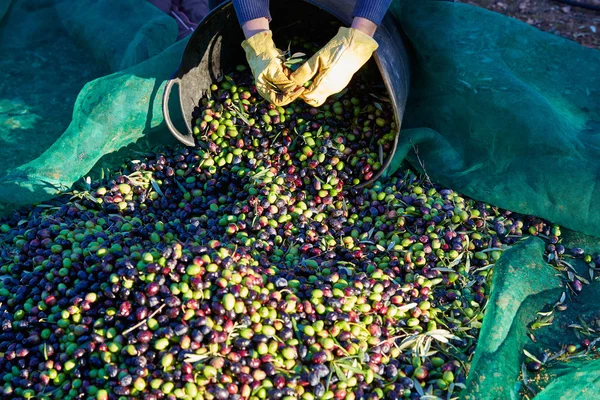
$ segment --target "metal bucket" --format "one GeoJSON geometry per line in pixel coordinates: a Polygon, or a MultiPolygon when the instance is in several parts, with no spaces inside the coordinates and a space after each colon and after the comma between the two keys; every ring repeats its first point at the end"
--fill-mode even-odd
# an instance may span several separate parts
{"type": "MultiPolygon", "coordinates": [[[[245,56],[240,44],[244,39],[232,2],[228,1],[218,6],[207,15],[192,34],[185,49],[180,66],[166,85],[163,97],[163,112],[166,123],[171,132],[179,141],[188,146],[198,145],[192,130],[192,115],[206,91],[224,72],[234,69],[236,65],[245,63],[245,56]],[[176,83],[179,87],[179,101],[188,131],[185,135],[178,131],[171,121],[168,106],[171,91],[176,83]]],[[[397,130],[392,148],[378,173],[374,175],[370,181],[361,183],[358,187],[364,186],[377,179],[391,163],[397,144],[406,103],[409,85],[409,65],[403,37],[390,15],[386,15],[382,23],[378,28],[374,37],[379,46],[373,58],[381,74],[393,108],[397,130]]],[[[277,35],[302,35],[304,30],[310,30],[306,24],[313,26],[319,23],[319,18],[333,16],[348,27],[351,23],[355,0],[316,0],[312,1],[292,0],[272,1],[270,9],[273,20],[270,25],[277,43],[277,35]]]]}

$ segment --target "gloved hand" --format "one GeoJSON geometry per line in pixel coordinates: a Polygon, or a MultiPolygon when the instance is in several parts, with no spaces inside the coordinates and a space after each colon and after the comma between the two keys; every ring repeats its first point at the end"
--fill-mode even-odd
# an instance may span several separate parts
{"type": "Polygon", "coordinates": [[[356,29],[341,27],[334,38],[294,72],[290,77],[299,85],[303,85],[313,78],[312,84],[302,93],[301,98],[311,105],[316,107],[322,105],[328,97],[341,91],[347,86],[354,74],[367,62],[378,47],[377,42],[370,36],[356,29]]]}
{"type": "Polygon", "coordinates": [[[301,85],[298,85],[290,79],[289,75],[291,72],[283,65],[282,52],[276,48],[272,38],[272,33],[269,29],[268,31],[259,32],[243,42],[242,45],[246,53],[246,57],[252,72],[255,78],[257,90],[261,96],[276,106],[283,106],[289,104],[301,95],[304,89],[301,85]]]}

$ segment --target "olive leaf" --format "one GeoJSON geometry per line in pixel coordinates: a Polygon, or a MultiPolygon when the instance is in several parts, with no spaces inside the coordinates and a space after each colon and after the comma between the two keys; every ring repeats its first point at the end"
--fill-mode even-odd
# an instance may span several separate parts
{"type": "Polygon", "coordinates": [[[435,330],[429,331],[424,334],[430,336],[443,343],[447,343],[450,341],[448,340],[458,339],[458,337],[446,330],[441,329],[437,329],[435,330]]]}
{"type": "Polygon", "coordinates": [[[526,386],[527,386],[529,382],[527,373],[525,363],[522,363],[522,364],[521,368],[523,381],[526,386]]]}
{"type": "Polygon", "coordinates": [[[558,352],[552,356],[549,357],[547,361],[547,362],[552,361],[559,358],[565,354],[566,353],[566,349],[563,348],[558,352]]]}
{"type": "Polygon", "coordinates": [[[235,85],[235,81],[228,75],[224,75],[225,80],[227,80],[230,84],[235,85]]]}
{"type": "Polygon", "coordinates": [[[337,376],[340,381],[344,381],[347,379],[343,372],[339,366],[338,363],[334,363],[334,369],[337,376]]]}
{"type": "Polygon", "coordinates": [[[348,91],[348,88],[345,88],[340,92],[332,96],[334,100],[337,100],[344,96],[348,91]]]}
{"type": "MultiPolygon", "coordinates": [[[[373,93],[369,93],[369,95],[382,102],[390,103],[390,101],[388,98],[377,95],[373,93]]],[[[378,103],[375,103],[376,107],[379,104],[379,107],[381,107],[381,105],[378,103]]]]}
{"type": "Polygon", "coordinates": [[[541,364],[545,364],[541,361],[536,357],[528,351],[525,349],[523,349],[523,353],[528,357],[534,361],[535,361],[541,364]]]}
{"type": "Polygon", "coordinates": [[[164,197],[164,194],[160,188],[157,182],[152,178],[151,179],[151,183],[154,189],[159,195],[164,197]]]}
{"type": "Polygon", "coordinates": [[[490,247],[492,248],[489,248],[481,250],[481,253],[493,252],[494,251],[500,251],[502,252],[506,250],[506,248],[490,247]]]}
{"type": "Polygon", "coordinates": [[[454,260],[446,267],[449,268],[453,268],[458,265],[459,265],[465,253],[463,252],[454,260]]]}
{"type": "Polygon", "coordinates": [[[284,65],[289,66],[300,63],[305,60],[302,58],[288,58],[284,63],[284,65]]]}
{"type": "Polygon", "coordinates": [[[581,276],[580,276],[576,274],[575,273],[575,277],[579,280],[584,284],[590,284],[590,282],[586,279],[581,276]]]}
{"type": "Polygon", "coordinates": [[[367,238],[369,238],[370,239],[375,229],[376,228],[371,228],[368,232],[367,238]]]}
{"type": "Polygon", "coordinates": [[[529,384],[529,380],[527,372],[525,363],[522,363],[521,369],[524,386],[533,394],[536,395],[536,393],[533,389],[529,384]]]}
{"type": "Polygon", "coordinates": [[[549,311],[547,312],[537,312],[538,315],[543,316],[548,316],[552,315],[553,311],[549,311]]]}
{"type": "Polygon", "coordinates": [[[198,354],[186,354],[184,357],[184,361],[188,363],[193,364],[207,359],[213,356],[210,354],[196,355],[198,354]]]}
{"type": "Polygon", "coordinates": [[[445,272],[454,272],[456,271],[450,268],[440,267],[436,267],[431,269],[434,271],[445,272]]]}
{"type": "Polygon", "coordinates": [[[455,383],[453,382],[449,384],[446,400],[451,400],[451,397],[453,393],[455,387],[455,383]]]}
{"type": "Polygon", "coordinates": [[[246,125],[251,126],[251,124],[248,117],[250,117],[243,110],[243,106],[238,101],[238,104],[232,103],[231,106],[232,112],[235,116],[240,118],[246,125]]]}
{"type": "Polygon", "coordinates": [[[336,363],[340,368],[345,369],[351,373],[346,377],[349,378],[352,376],[352,373],[357,374],[364,374],[364,371],[361,369],[354,366],[343,363],[336,363]]]}
{"type": "Polygon", "coordinates": [[[560,259],[559,262],[568,266],[573,272],[577,272],[577,271],[574,266],[570,263],[564,260],[565,259],[560,259]]]}
{"type": "Polygon", "coordinates": [[[421,397],[421,398],[426,395],[425,394],[422,387],[421,386],[420,382],[415,378],[413,376],[412,380],[413,379],[414,386],[417,391],[421,397]]]}
{"type": "Polygon", "coordinates": [[[496,265],[494,264],[489,264],[487,265],[476,269],[475,272],[479,272],[491,269],[492,268],[496,265]]]}
{"type": "Polygon", "coordinates": [[[399,312],[405,312],[415,308],[419,304],[415,303],[408,303],[410,304],[403,305],[398,307],[397,310],[399,312]]]}

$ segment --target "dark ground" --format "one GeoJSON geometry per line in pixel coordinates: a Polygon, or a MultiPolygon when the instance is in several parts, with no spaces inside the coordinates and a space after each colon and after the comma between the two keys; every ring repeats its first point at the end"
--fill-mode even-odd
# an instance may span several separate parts
{"type": "MultiPolygon", "coordinates": [[[[553,0],[459,0],[462,2],[482,7],[523,21],[542,30],[570,39],[590,48],[600,49],[600,12],[569,5],[553,0]]],[[[584,2],[600,7],[600,0],[573,0],[575,1],[584,2]]]]}

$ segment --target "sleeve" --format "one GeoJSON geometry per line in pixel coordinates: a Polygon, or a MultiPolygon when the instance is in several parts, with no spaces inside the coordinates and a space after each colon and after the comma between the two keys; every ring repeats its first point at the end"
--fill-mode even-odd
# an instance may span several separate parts
{"type": "Polygon", "coordinates": [[[269,9],[269,0],[233,0],[233,4],[240,24],[241,25],[250,20],[264,17],[271,21],[271,17],[269,9]]]}
{"type": "Polygon", "coordinates": [[[391,0],[357,0],[353,13],[353,17],[361,17],[369,20],[373,22],[378,25],[380,25],[382,20],[386,13],[391,3],[391,0]]]}

